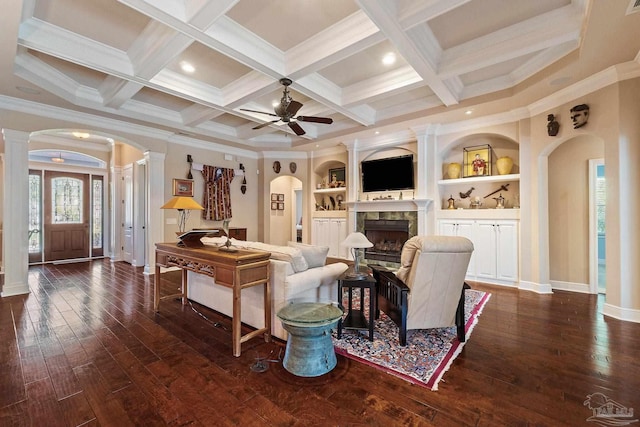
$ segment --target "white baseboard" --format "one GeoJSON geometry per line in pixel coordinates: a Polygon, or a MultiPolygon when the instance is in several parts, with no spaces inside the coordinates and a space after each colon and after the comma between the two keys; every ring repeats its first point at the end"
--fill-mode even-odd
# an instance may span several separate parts
{"type": "Polygon", "coordinates": [[[524,281],[520,281],[518,288],[522,290],[526,290],[534,292],[541,294],[553,294],[552,288],[550,284],[543,284],[532,282],[524,281]]]}
{"type": "Polygon", "coordinates": [[[581,293],[585,293],[590,294],[590,287],[588,284],[562,281],[557,281],[551,280],[550,282],[553,289],[560,290],[576,292],[581,293]]]}
{"type": "MultiPolygon", "coordinates": [[[[2,287],[2,292],[0,293],[0,297],[6,297],[27,294],[31,292],[27,283],[21,283],[7,284],[5,283],[2,287]]],[[[6,280],[6,275],[5,278],[6,280]]]]}
{"type": "Polygon", "coordinates": [[[636,309],[631,309],[619,307],[605,302],[601,314],[621,320],[631,322],[640,323],[640,310],[636,309]]]}

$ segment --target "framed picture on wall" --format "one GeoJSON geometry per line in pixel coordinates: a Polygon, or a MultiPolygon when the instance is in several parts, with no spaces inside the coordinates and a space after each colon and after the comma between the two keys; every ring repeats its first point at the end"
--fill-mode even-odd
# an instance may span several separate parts
{"type": "Polygon", "coordinates": [[[464,162],[463,177],[490,176],[492,175],[492,164],[493,160],[492,156],[493,152],[490,145],[480,145],[478,146],[467,147],[463,148],[464,158],[464,162]]]}
{"type": "Polygon", "coordinates": [[[186,179],[173,179],[173,196],[181,196],[194,197],[194,181],[186,179]]]}
{"type": "Polygon", "coordinates": [[[271,210],[277,210],[278,208],[278,204],[279,203],[271,201],[271,210]]]}
{"type": "Polygon", "coordinates": [[[284,194],[278,194],[277,197],[277,201],[282,202],[284,202],[284,194]]]}
{"type": "Polygon", "coordinates": [[[284,210],[284,202],[278,202],[277,205],[277,209],[280,210],[284,210]]]}
{"type": "Polygon", "coordinates": [[[277,201],[278,199],[278,194],[276,193],[271,193],[271,201],[277,201]]]}

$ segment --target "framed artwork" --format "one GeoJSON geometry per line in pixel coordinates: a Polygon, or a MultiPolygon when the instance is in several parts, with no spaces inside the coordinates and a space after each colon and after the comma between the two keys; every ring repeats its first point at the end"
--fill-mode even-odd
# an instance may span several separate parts
{"type": "Polygon", "coordinates": [[[278,199],[278,194],[276,193],[271,193],[271,201],[277,201],[278,199]]]}
{"type": "Polygon", "coordinates": [[[194,197],[194,181],[187,179],[173,179],[173,196],[183,196],[194,197]]]}
{"type": "Polygon", "coordinates": [[[284,202],[278,202],[277,205],[277,210],[284,210],[284,202]]]}
{"type": "Polygon", "coordinates": [[[463,162],[464,166],[463,169],[463,177],[492,176],[492,164],[493,160],[492,156],[493,152],[490,145],[479,145],[477,146],[465,147],[463,150],[464,157],[463,162]]]}
{"type": "Polygon", "coordinates": [[[329,187],[335,188],[336,187],[345,187],[345,167],[341,168],[329,169],[328,173],[328,177],[329,187]]]}
{"type": "Polygon", "coordinates": [[[274,201],[272,201],[271,204],[271,210],[277,210],[278,208],[278,203],[274,201]]]}
{"type": "Polygon", "coordinates": [[[277,197],[277,201],[284,202],[284,194],[278,194],[277,197]]]}

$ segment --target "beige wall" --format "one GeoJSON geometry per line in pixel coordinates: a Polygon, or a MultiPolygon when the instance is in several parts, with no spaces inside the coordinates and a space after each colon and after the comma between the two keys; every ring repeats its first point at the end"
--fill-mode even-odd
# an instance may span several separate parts
{"type": "MultiPolygon", "coordinates": [[[[174,178],[186,179],[189,171],[189,165],[187,161],[187,154],[191,154],[194,163],[221,167],[226,168],[238,169],[241,162],[246,169],[247,189],[245,194],[241,193],[242,176],[236,176],[231,183],[231,200],[232,218],[230,223],[231,227],[247,228],[247,238],[251,240],[257,239],[258,233],[257,221],[258,222],[257,200],[259,188],[256,177],[257,163],[256,159],[245,158],[234,155],[232,160],[225,160],[225,153],[173,144],[169,144],[165,161],[165,202],[173,197],[172,191],[173,187],[172,183],[174,178]]],[[[222,221],[203,220],[200,211],[192,211],[186,225],[187,230],[194,228],[222,228],[222,221]]],[[[193,170],[192,172],[194,183],[194,198],[198,203],[203,204],[204,182],[201,171],[193,170]]],[[[177,240],[174,232],[178,231],[177,225],[166,224],[166,218],[177,218],[177,212],[166,210],[164,214],[164,236],[169,241],[177,240]]]]}
{"type": "Polygon", "coordinates": [[[550,280],[583,284],[589,284],[589,159],[604,158],[604,142],[599,138],[588,135],[579,135],[563,143],[550,154],[548,160],[549,239],[550,271],[550,280]]]}

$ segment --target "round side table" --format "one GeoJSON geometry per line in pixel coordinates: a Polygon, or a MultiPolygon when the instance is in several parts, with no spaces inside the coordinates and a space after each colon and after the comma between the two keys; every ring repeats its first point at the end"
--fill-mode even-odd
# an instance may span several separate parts
{"type": "Polygon", "coordinates": [[[322,375],[332,370],[336,366],[337,361],[331,336],[331,331],[343,314],[343,310],[333,303],[327,302],[298,302],[294,300],[278,311],[277,316],[282,322],[283,328],[289,332],[283,364],[284,368],[294,375],[306,377],[314,377],[322,375]]]}

